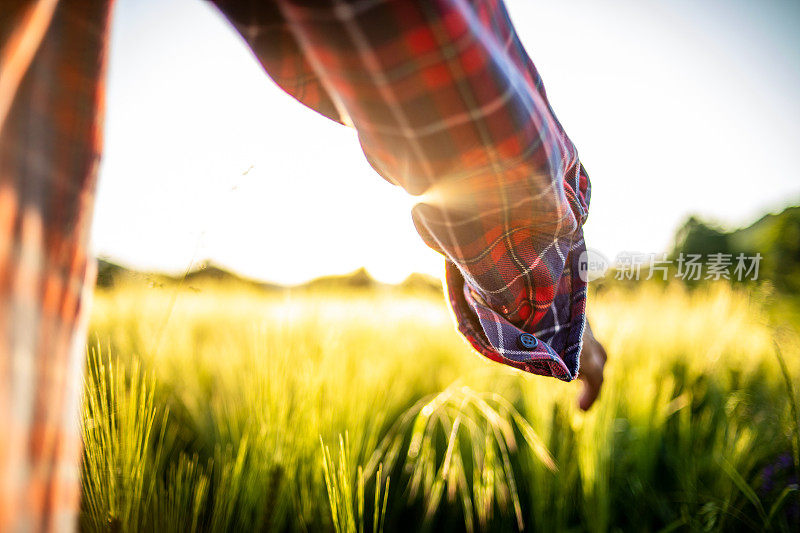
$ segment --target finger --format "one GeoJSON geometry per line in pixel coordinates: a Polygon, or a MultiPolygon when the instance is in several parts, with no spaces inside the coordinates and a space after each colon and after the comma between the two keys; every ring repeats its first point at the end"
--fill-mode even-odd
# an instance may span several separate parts
{"type": "Polygon", "coordinates": [[[596,400],[602,387],[603,379],[604,362],[597,351],[593,351],[591,357],[587,357],[582,369],[581,376],[584,381],[584,386],[581,394],[579,398],[579,407],[585,411],[589,409],[596,400]]]}
{"type": "Polygon", "coordinates": [[[597,342],[598,352],[599,353],[603,366],[607,361],[607,353],[605,349],[602,344],[598,343],[597,342]]]}
{"type": "Polygon", "coordinates": [[[580,398],[578,400],[578,407],[580,407],[582,411],[588,411],[592,406],[597,398],[600,394],[600,387],[597,383],[587,379],[584,383],[580,398]]]}

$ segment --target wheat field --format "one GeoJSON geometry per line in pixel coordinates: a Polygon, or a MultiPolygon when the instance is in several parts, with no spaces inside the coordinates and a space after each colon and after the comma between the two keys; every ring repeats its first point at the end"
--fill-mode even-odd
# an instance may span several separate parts
{"type": "Polygon", "coordinates": [[[91,323],[82,419],[84,441],[81,528],[86,531],[630,531],[793,531],[800,525],[800,498],[797,487],[799,433],[796,395],[800,374],[798,343],[793,328],[765,311],[757,295],[720,285],[688,291],[679,286],[606,289],[590,296],[589,314],[595,333],[609,353],[606,381],[598,404],[586,414],[576,408],[579,385],[520,373],[481,358],[458,335],[440,295],[356,290],[271,293],[221,285],[196,288],[130,286],[96,292],[91,323]]]}

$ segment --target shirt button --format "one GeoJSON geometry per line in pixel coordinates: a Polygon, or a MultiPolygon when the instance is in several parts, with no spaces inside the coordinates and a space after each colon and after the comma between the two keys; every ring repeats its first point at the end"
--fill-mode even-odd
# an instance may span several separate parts
{"type": "Polygon", "coordinates": [[[538,341],[535,336],[528,333],[523,333],[519,335],[518,340],[519,345],[524,349],[530,350],[534,348],[538,345],[538,341]]]}
{"type": "Polygon", "coordinates": [[[524,321],[528,319],[531,313],[531,305],[526,302],[521,305],[519,310],[518,313],[520,319],[524,321]]]}

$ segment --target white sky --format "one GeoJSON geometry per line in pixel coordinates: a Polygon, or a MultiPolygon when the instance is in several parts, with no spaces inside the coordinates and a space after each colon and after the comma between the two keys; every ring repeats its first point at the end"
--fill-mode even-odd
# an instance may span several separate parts
{"type": "MultiPolygon", "coordinates": [[[[294,101],[269,80],[236,33],[207,2],[196,0],[118,0],[114,17],[107,100],[105,152],[95,210],[93,246],[97,254],[140,268],[180,271],[206,258],[251,277],[293,284],[324,274],[349,272],[363,265],[381,281],[399,281],[414,270],[441,275],[442,259],[423,245],[410,222],[413,199],[375,174],[363,158],[354,131],[328,121],[294,101]]],[[[800,137],[800,10],[798,2],[766,0],[508,0],[509,9],[526,48],[542,74],[551,102],[577,148],[593,182],[593,194],[586,234],[588,245],[611,257],[622,251],[660,252],[667,248],[675,228],[688,213],[698,213],[730,226],[744,225],[764,212],[800,202],[800,182],[795,163],[800,137]]]]}

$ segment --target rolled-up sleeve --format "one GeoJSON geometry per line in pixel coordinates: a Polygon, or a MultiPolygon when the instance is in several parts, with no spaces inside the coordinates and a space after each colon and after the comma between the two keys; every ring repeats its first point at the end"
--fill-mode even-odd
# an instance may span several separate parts
{"type": "Polygon", "coordinates": [[[381,176],[420,198],[411,215],[424,242],[445,257],[448,295],[461,333],[486,357],[527,371],[569,380],[577,376],[585,314],[586,285],[578,275],[578,259],[585,248],[582,229],[588,211],[590,184],[575,148],[552,111],[539,74],[521,44],[502,1],[328,1],[307,2],[282,0],[267,30],[281,37],[281,41],[263,39],[256,7],[231,17],[269,72],[276,72],[279,84],[305,104],[356,128],[361,145],[370,164],[381,176]],[[295,80],[287,79],[287,72],[301,72],[295,80]]]}

